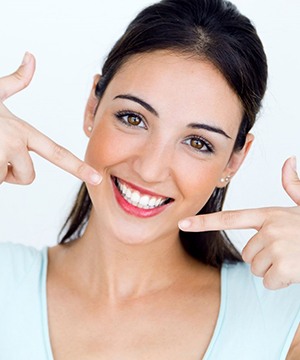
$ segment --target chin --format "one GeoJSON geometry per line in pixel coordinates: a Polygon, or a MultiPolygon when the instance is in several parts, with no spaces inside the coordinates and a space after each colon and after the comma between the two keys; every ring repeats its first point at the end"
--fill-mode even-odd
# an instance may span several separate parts
{"type": "Polygon", "coordinates": [[[127,224],[123,224],[119,223],[113,230],[114,234],[114,238],[119,242],[125,245],[130,245],[135,246],[142,245],[146,245],[160,241],[167,236],[167,234],[156,231],[161,228],[159,225],[150,227],[149,226],[145,226],[145,224],[136,224],[129,226],[127,224]]]}

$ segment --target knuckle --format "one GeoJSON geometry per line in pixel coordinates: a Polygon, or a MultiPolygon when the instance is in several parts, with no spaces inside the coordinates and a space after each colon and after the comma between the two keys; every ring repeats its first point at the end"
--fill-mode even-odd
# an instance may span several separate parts
{"type": "Polygon", "coordinates": [[[86,171],[86,167],[84,163],[80,163],[77,168],[76,174],[80,176],[83,176],[84,175],[86,171]]]}
{"type": "Polygon", "coordinates": [[[271,290],[276,290],[277,288],[277,286],[276,286],[274,281],[273,281],[272,277],[268,276],[266,276],[263,280],[263,284],[266,289],[271,290]]]}
{"type": "Polygon", "coordinates": [[[272,241],[276,239],[278,236],[278,230],[274,227],[276,226],[269,225],[267,226],[265,226],[264,231],[264,235],[267,240],[272,240],[272,241]]]}
{"type": "Polygon", "coordinates": [[[9,114],[9,116],[5,118],[5,123],[7,131],[7,135],[11,135],[14,139],[18,139],[24,137],[24,135],[28,132],[29,124],[28,124],[24,121],[16,117],[12,114],[9,114]]]}
{"type": "Polygon", "coordinates": [[[13,143],[10,144],[12,145],[10,145],[13,152],[18,154],[22,154],[22,151],[23,153],[25,149],[27,151],[26,147],[23,141],[21,140],[23,139],[18,138],[16,139],[15,139],[13,143]]]}
{"type": "Polygon", "coordinates": [[[28,131],[31,126],[26,122],[25,121],[18,118],[14,117],[14,119],[18,128],[19,128],[23,131],[28,131]]]}
{"type": "Polygon", "coordinates": [[[5,88],[1,88],[0,91],[0,99],[1,101],[5,101],[9,96],[10,95],[6,89],[5,88]]]}
{"type": "Polygon", "coordinates": [[[197,218],[192,220],[192,224],[193,226],[198,228],[199,227],[201,229],[206,229],[208,225],[208,222],[206,218],[204,217],[206,216],[197,216],[197,218]]]}
{"type": "Polygon", "coordinates": [[[0,144],[0,149],[1,153],[0,157],[0,161],[9,161],[9,158],[12,154],[13,156],[17,155],[21,155],[26,149],[26,145],[21,135],[13,129],[14,130],[8,129],[2,137],[1,135],[0,144]]]}
{"type": "Polygon", "coordinates": [[[290,267],[287,262],[281,261],[279,262],[273,263],[271,270],[268,272],[264,278],[264,285],[267,289],[274,290],[287,287],[288,285],[292,283],[291,278],[290,270],[289,269],[290,267]]]}
{"type": "Polygon", "coordinates": [[[66,158],[68,154],[67,150],[59,145],[55,143],[52,146],[52,154],[54,161],[59,162],[60,162],[66,158]]]}
{"type": "Polygon", "coordinates": [[[246,245],[242,251],[242,257],[245,262],[249,262],[251,260],[250,251],[248,247],[246,245]]]}
{"type": "Polygon", "coordinates": [[[18,81],[22,88],[24,88],[28,86],[30,82],[29,79],[24,76],[22,72],[18,69],[13,75],[14,78],[18,81]]]}
{"type": "Polygon", "coordinates": [[[274,269],[278,278],[282,279],[286,279],[288,278],[290,274],[289,273],[289,267],[287,263],[285,261],[281,260],[276,263],[276,265],[274,265],[274,269]]]}
{"type": "Polygon", "coordinates": [[[282,257],[284,249],[284,243],[283,245],[280,241],[272,243],[269,247],[269,251],[272,256],[272,257],[274,260],[279,259],[282,257]]]}
{"type": "Polygon", "coordinates": [[[264,274],[261,269],[258,262],[254,260],[251,264],[251,272],[255,275],[261,277],[264,275],[264,274]]]}
{"type": "Polygon", "coordinates": [[[222,214],[223,219],[222,219],[226,227],[231,228],[232,228],[235,223],[236,217],[236,215],[232,212],[226,212],[222,214]]]}
{"type": "Polygon", "coordinates": [[[33,183],[35,179],[35,172],[32,168],[32,171],[23,179],[22,183],[25,185],[29,185],[33,183]]]}

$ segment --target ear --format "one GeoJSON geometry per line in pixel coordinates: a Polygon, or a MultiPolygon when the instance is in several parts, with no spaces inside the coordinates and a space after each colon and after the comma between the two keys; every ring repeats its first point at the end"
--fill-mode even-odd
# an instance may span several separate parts
{"type": "Polygon", "coordinates": [[[93,85],[86,105],[84,117],[84,126],[83,126],[85,134],[89,137],[91,135],[94,124],[95,115],[96,111],[99,101],[95,94],[95,90],[98,83],[101,77],[98,73],[97,75],[94,76],[94,78],[93,85]]]}
{"type": "Polygon", "coordinates": [[[234,176],[239,169],[246,157],[249,151],[254,140],[254,135],[252,134],[247,134],[245,143],[242,149],[238,151],[233,152],[230,158],[228,163],[225,168],[217,186],[221,188],[226,186],[231,178],[234,176]]]}

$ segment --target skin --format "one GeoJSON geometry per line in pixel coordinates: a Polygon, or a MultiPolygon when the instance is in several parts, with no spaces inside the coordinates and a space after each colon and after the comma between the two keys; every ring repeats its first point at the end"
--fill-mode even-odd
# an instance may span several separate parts
{"type": "MultiPolygon", "coordinates": [[[[253,137],[249,134],[244,149],[238,153],[232,153],[233,142],[236,136],[242,112],[240,103],[219,72],[209,63],[172,54],[160,52],[132,58],[113,79],[106,92],[95,115],[98,102],[92,89],[85,115],[84,130],[90,138],[84,163],[22,121],[14,117],[2,104],[0,120],[8,121],[9,127],[5,135],[12,133],[23,141],[25,158],[29,149],[41,154],[57,165],[84,179],[100,173],[104,177],[100,186],[88,185],[94,206],[88,226],[82,238],[70,244],[50,249],[47,285],[50,336],[55,359],[116,359],[122,352],[122,359],[180,359],[185,358],[198,359],[202,357],[211,339],[217,318],[220,301],[220,275],[217,270],[197,262],[188,257],[179,245],[177,222],[188,216],[191,230],[255,227],[258,231],[256,242],[251,239],[244,251],[244,257],[251,263],[258,251],[252,243],[260,243],[266,229],[281,228],[277,209],[256,209],[191,218],[203,205],[216,186],[224,186],[220,178],[235,174],[249,150],[253,137]],[[110,175],[117,176],[149,190],[171,197],[175,200],[163,213],[148,219],[137,219],[124,213],[115,203],[111,187],[110,175]],[[142,114],[147,121],[147,130],[124,127],[114,116],[115,112],[125,108],[142,114]],[[199,153],[182,141],[192,134],[201,135],[213,143],[216,150],[215,154],[199,153]],[[159,119],[136,103],[122,99],[113,100],[119,93],[133,93],[151,104],[159,114],[159,119]],[[233,140],[205,130],[186,129],[190,122],[208,123],[222,128],[233,140]],[[89,125],[94,129],[88,132],[89,125]]],[[[5,162],[1,166],[1,180],[27,184],[33,170],[31,162],[22,170],[14,151],[6,143],[5,162]]],[[[15,74],[0,80],[0,95],[3,100],[29,83],[33,73],[34,60],[29,54],[29,60],[15,74]]],[[[281,209],[280,216],[290,236],[298,234],[299,209],[281,209]]],[[[295,195],[299,180],[290,161],[284,167],[283,184],[295,195]]],[[[296,334],[288,359],[299,357],[299,334],[296,334]]],[[[268,231],[268,242],[275,244],[282,241],[275,231],[268,231]]],[[[291,262],[293,258],[285,253],[278,258],[291,262]]],[[[298,252],[300,240],[295,240],[292,244],[298,252]]],[[[267,252],[271,249],[266,244],[264,248],[267,252]]]]}

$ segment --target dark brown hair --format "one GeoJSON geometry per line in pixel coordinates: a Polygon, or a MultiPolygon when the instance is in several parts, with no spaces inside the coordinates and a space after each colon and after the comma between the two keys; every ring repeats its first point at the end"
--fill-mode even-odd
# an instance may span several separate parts
{"type": "MultiPolygon", "coordinates": [[[[123,65],[133,55],[161,50],[170,50],[175,52],[195,56],[210,61],[223,75],[233,90],[238,96],[243,106],[244,112],[240,127],[233,151],[238,151],[243,148],[247,134],[254,124],[266,89],[267,75],[267,62],[263,47],[254,27],[248,18],[242,15],[231,2],[222,0],[163,0],[142,10],[128,27],[123,35],[117,42],[108,55],[102,69],[102,77],[96,88],[96,94],[100,100],[110,82],[123,65]]],[[[220,231],[195,233],[187,233],[180,231],[180,239],[185,250],[193,257],[213,266],[220,267],[224,261],[242,261],[241,256],[230,241],[225,232],[220,231]]],[[[62,230],[63,235],[60,241],[61,244],[80,237],[88,220],[92,205],[86,186],[82,184],[73,208],[62,230]]],[[[216,188],[208,201],[198,214],[203,214],[221,211],[227,190],[226,188],[216,188]]]]}

